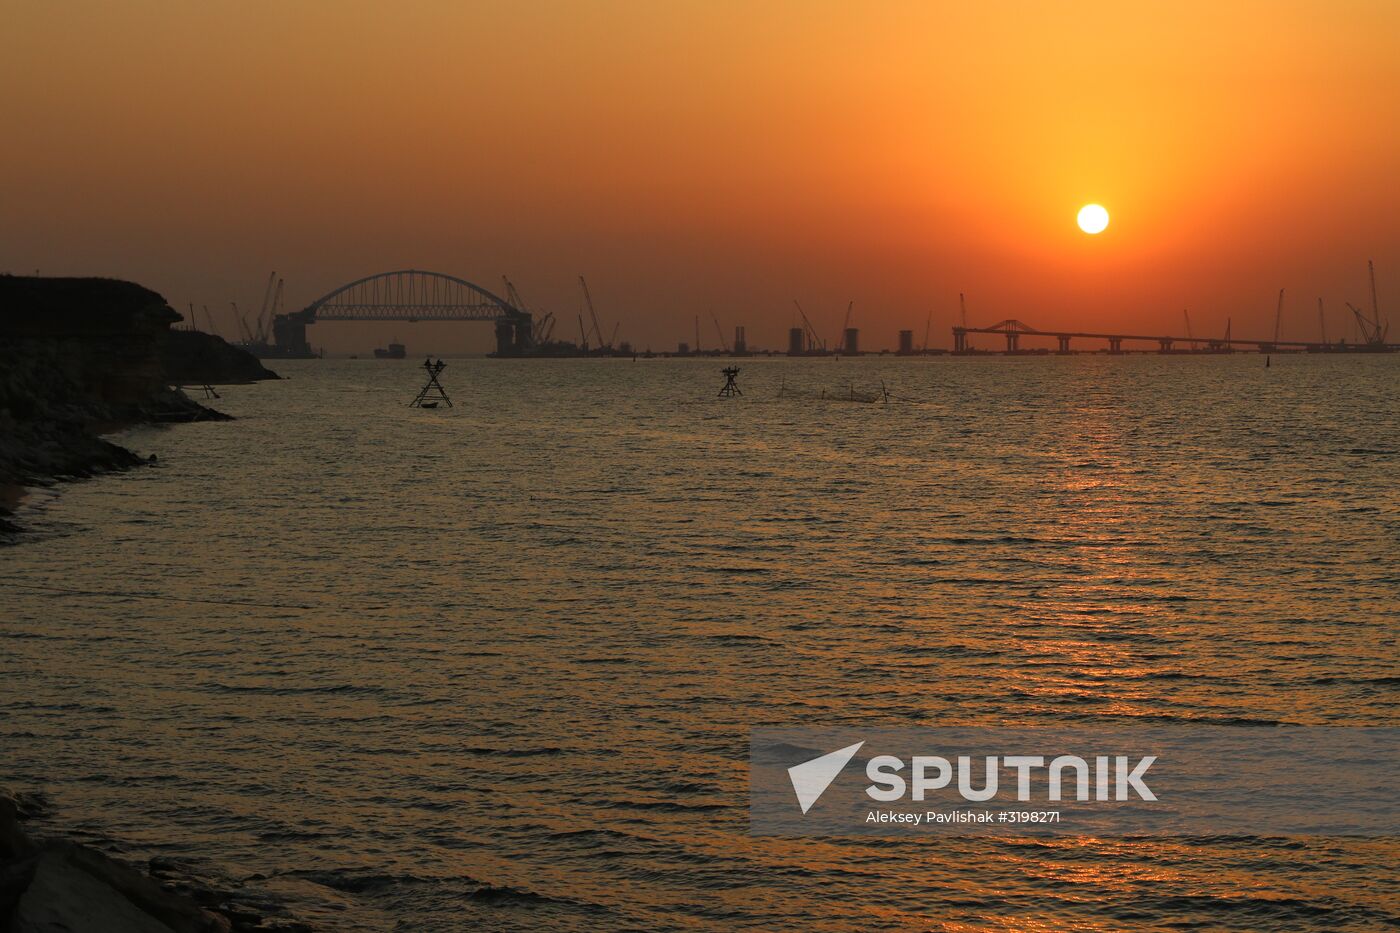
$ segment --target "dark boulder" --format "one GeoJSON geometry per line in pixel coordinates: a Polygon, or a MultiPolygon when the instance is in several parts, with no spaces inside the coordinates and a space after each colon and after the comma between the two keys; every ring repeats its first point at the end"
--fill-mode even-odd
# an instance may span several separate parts
{"type": "Polygon", "coordinates": [[[232,925],[227,917],[204,909],[191,899],[166,889],[143,873],[92,848],[61,840],[33,841],[21,825],[24,820],[47,811],[47,803],[39,796],[0,792],[0,933],[230,933],[232,925]]]}
{"type": "Polygon", "coordinates": [[[8,794],[0,793],[0,865],[25,858],[34,852],[34,846],[20,824],[21,818],[19,809],[13,796],[8,794]]]}
{"type": "Polygon", "coordinates": [[[190,900],[167,891],[144,874],[93,849],[69,842],[55,841],[44,845],[35,865],[33,879],[17,903],[11,922],[11,933],[33,933],[63,929],[78,933],[125,933],[230,933],[229,919],[202,909],[190,900]]]}

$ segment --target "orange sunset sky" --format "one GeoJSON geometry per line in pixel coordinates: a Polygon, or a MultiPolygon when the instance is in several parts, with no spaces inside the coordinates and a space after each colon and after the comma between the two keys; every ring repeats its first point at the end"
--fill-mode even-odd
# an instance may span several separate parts
{"type": "MultiPolygon", "coordinates": [[[[1284,337],[1313,338],[1320,295],[1340,336],[1345,301],[1367,303],[1366,259],[1376,260],[1382,309],[1396,316],[1400,283],[1400,4],[1389,0],[1314,2],[500,2],[203,2],[7,0],[2,9],[0,271],[114,275],[155,287],[174,304],[257,307],[270,269],[283,276],[293,308],[361,275],[408,266],[456,274],[496,291],[508,273],[530,305],[574,320],[579,272],[587,274],[601,315],[638,346],[669,349],[693,333],[693,316],[747,326],[751,345],[781,346],[798,297],[832,344],[849,299],[866,347],[892,346],[901,326],[921,332],[932,310],[934,346],[947,346],[960,290],[968,294],[970,324],[1016,317],[1033,326],[1179,333],[1188,306],[1198,333],[1216,334],[1233,315],[1235,337],[1271,334],[1277,288],[1288,288],[1284,337]],[[1105,204],[1113,222],[1098,238],[1079,232],[1074,214],[1087,201],[1105,204]]],[[[485,324],[399,330],[411,349],[486,348],[485,324]]],[[[388,327],[317,324],[310,339],[340,352],[365,351],[388,327]]]]}

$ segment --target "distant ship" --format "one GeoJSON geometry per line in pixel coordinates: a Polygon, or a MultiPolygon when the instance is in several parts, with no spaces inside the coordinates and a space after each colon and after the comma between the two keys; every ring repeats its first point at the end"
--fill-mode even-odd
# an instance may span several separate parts
{"type": "Polygon", "coordinates": [[[406,348],[404,344],[395,342],[390,342],[387,348],[375,348],[374,355],[376,359],[404,359],[406,356],[406,348]]]}

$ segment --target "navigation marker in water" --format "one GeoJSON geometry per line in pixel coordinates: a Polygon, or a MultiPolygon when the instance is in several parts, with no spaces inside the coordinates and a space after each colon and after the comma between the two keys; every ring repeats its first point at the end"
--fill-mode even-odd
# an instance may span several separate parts
{"type": "Polygon", "coordinates": [[[742,395],[742,391],[737,387],[736,378],[740,370],[736,367],[726,367],[721,371],[726,377],[726,383],[719,393],[719,397],[731,397],[735,395],[742,395]]]}
{"type": "Polygon", "coordinates": [[[409,407],[427,408],[431,409],[437,407],[440,401],[445,403],[450,409],[453,405],[439,379],[439,375],[447,365],[439,358],[435,363],[430,359],[425,359],[423,366],[428,375],[428,381],[411,403],[409,407]]]}

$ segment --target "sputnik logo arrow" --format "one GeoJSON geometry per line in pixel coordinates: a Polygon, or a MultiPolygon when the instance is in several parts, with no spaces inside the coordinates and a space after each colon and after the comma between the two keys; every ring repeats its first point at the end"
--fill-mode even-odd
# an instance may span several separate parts
{"type": "Polygon", "coordinates": [[[803,814],[807,813],[864,743],[863,741],[788,768],[788,773],[803,814]]]}

